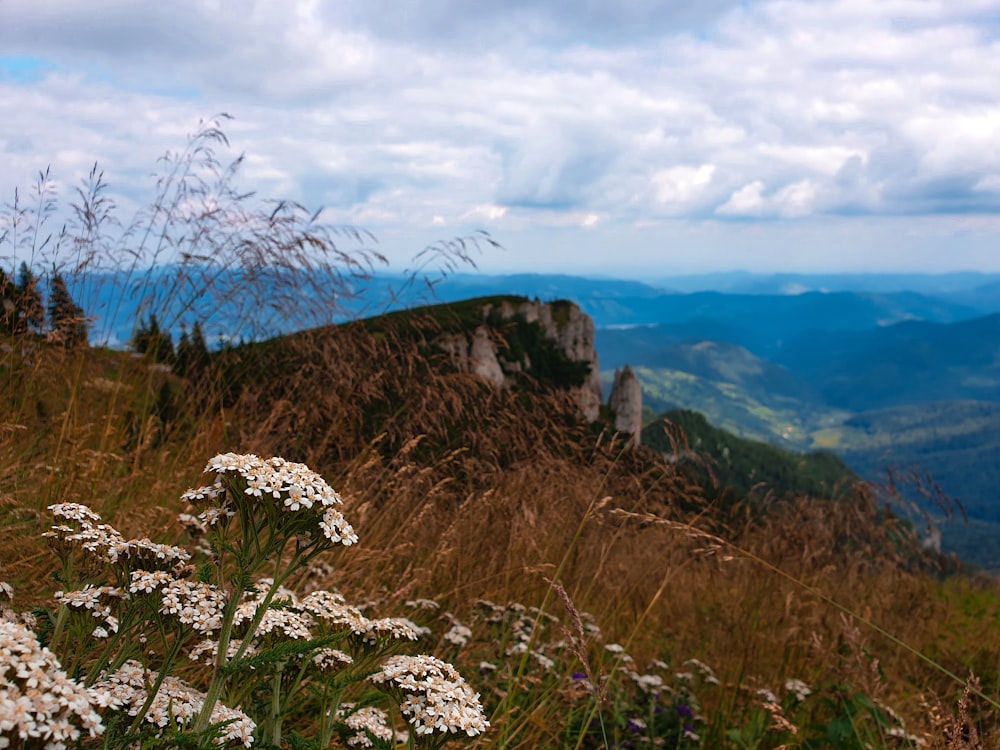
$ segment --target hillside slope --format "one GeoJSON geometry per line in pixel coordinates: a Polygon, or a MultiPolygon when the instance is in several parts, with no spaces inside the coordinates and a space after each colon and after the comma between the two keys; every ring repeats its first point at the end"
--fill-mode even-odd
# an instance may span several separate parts
{"type": "Polygon", "coordinates": [[[858,478],[842,460],[829,452],[798,454],[758,441],[747,440],[712,426],[702,414],[689,410],[673,410],[661,415],[642,430],[642,444],[667,455],[690,470],[713,495],[722,494],[727,490],[739,496],[772,492],[779,497],[804,494],[816,497],[831,497],[844,495],[858,478]]]}

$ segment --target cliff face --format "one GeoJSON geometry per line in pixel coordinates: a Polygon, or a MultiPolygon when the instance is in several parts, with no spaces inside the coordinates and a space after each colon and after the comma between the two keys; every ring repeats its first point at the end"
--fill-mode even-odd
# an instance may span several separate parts
{"type": "Polygon", "coordinates": [[[535,301],[510,302],[506,300],[499,302],[483,301],[483,323],[470,332],[441,334],[434,342],[450,356],[453,362],[460,370],[474,373],[498,387],[511,387],[520,373],[545,378],[568,390],[578,404],[582,418],[592,421],[598,419],[602,398],[598,359],[594,344],[594,325],[592,319],[571,302],[544,303],[535,301]]]}

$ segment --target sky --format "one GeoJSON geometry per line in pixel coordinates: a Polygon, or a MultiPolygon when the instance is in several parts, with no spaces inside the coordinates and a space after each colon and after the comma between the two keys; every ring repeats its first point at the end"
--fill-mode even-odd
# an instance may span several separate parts
{"type": "Polygon", "coordinates": [[[220,114],[230,146],[216,153],[224,162],[244,154],[238,183],[246,190],[324,210],[324,220],[366,228],[396,267],[433,242],[484,230],[503,247],[473,256],[484,272],[553,272],[645,279],[716,270],[774,272],[1000,270],[1000,0],[510,0],[490,4],[449,0],[272,0],[250,1],[0,0],[0,201],[10,202],[17,186],[23,197],[47,166],[64,205],[96,161],[120,210],[134,210],[153,196],[159,155],[184,148],[191,133],[220,114]]]}

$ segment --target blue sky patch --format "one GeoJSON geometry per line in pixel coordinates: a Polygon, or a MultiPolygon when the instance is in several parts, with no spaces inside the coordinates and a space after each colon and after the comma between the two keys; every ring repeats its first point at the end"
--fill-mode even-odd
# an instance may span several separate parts
{"type": "Polygon", "coordinates": [[[20,82],[35,82],[42,78],[45,73],[56,68],[51,62],[37,58],[25,56],[0,56],[0,78],[10,79],[20,82]]]}

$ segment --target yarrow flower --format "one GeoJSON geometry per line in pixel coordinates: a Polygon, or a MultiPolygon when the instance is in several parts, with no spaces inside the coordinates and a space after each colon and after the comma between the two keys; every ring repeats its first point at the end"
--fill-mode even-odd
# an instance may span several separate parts
{"type": "Polygon", "coordinates": [[[341,708],[341,715],[345,714],[344,723],[346,727],[356,733],[347,739],[348,746],[373,747],[372,736],[376,739],[388,742],[394,740],[394,734],[388,723],[388,715],[378,707],[368,706],[357,709],[351,704],[343,704],[341,708]]]}
{"type": "Polygon", "coordinates": [[[368,678],[377,684],[383,684],[391,691],[401,694],[400,708],[418,735],[430,734],[436,731],[448,733],[465,732],[470,738],[479,735],[489,727],[479,700],[479,694],[472,691],[452,665],[430,656],[413,656],[397,655],[386,660],[380,671],[368,678]]]}
{"type": "Polygon", "coordinates": [[[766,703],[773,704],[779,704],[779,701],[773,692],[766,688],[761,688],[754,691],[757,697],[766,703]]]}
{"type": "Polygon", "coordinates": [[[23,742],[33,738],[46,740],[46,748],[61,749],[80,738],[82,728],[92,737],[102,734],[104,730],[100,715],[92,707],[100,704],[98,691],[86,688],[67,677],[55,655],[47,648],[41,646],[33,632],[21,623],[4,620],[0,623],[0,746],[9,747],[10,738],[17,737],[23,742]]]}
{"type": "Polygon", "coordinates": [[[210,634],[222,627],[225,596],[215,585],[184,580],[174,580],[164,586],[161,592],[162,602],[160,610],[162,614],[175,617],[183,624],[190,625],[194,630],[206,634],[210,634]]]}
{"type": "Polygon", "coordinates": [[[685,666],[692,666],[700,675],[703,681],[707,684],[714,685],[718,685],[719,681],[712,668],[700,660],[692,658],[685,662],[685,666]]]}
{"type": "Polygon", "coordinates": [[[663,680],[661,676],[653,674],[641,674],[633,673],[631,676],[636,685],[645,693],[654,693],[663,687],[663,680]]]}
{"type": "Polygon", "coordinates": [[[794,695],[797,701],[804,701],[812,692],[811,688],[801,680],[797,679],[790,679],[785,682],[785,688],[787,692],[794,695]]]}
{"type": "Polygon", "coordinates": [[[472,635],[471,629],[460,623],[456,622],[444,635],[443,638],[450,643],[460,647],[467,644],[472,635]]]}
{"type": "Polygon", "coordinates": [[[110,602],[119,600],[125,597],[125,593],[120,588],[111,586],[97,586],[87,585],[83,589],[75,591],[59,591],[55,593],[56,600],[72,608],[88,610],[96,620],[106,620],[112,613],[110,602]]]}
{"type": "Polygon", "coordinates": [[[284,512],[293,513],[312,510],[314,515],[319,516],[318,526],[323,535],[332,543],[348,546],[357,543],[358,538],[353,528],[334,506],[342,505],[343,501],[338,493],[330,487],[322,477],[303,464],[287,461],[280,457],[264,459],[252,454],[225,453],[217,455],[209,460],[205,470],[218,475],[218,480],[212,485],[189,490],[181,497],[196,507],[217,503],[223,512],[209,515],[207,510],[198,517],[204,525],[210,526],[223,521],[235,512],[235,507],[244,507],[247,500],[256,500],[273,504],[284,512]],[[239,494],[235,497],[226,497],[226,487],[239,494]]]}
{"type": "Polygon", "coordinates": [[[348,654],[340,650],[331,648],[323,648],[312,657],[313,664],[322,672],[333,671],[344,666],[348,666],[354,663],[354,659],[348,654]]]}
{"type": "MultiPolygon", "coordinates": [[[[162,729],[172,723],[183,725],[191,723],[200,713],[205,701],[205,695],[172,676],[165,676],[145,716],[145,721],[162,729]]],[[[147,687],[159,679],[156,672],[148,671],[137,661],[129,660],[117,670],[94,685],[102,695],[106,705],[115,709],[123,709],[131,716],[136,716],[148,698],[147,687]]],[[[211,724],[224,726],[221,735],[216,739],[218,743],[238,742],[249,748],[253,741],[253,734],[256,724],[242,711],[216,703],[211,714],[211,724]]]]}
{"type": "Polygon", "coordinates": [[[167,569],[190,560],[191,554],[182,548],[153,542],[147,538],[126,540],[119,531],[109,524],[101,523],[101,516],[84,505],[76,503],[61,503],[48,506],[50,510],[57,519],[63,519],[77,524],[57,523],[41,536],[49,539],[56,549],[66,551],[79,550],[85,553],[92,562],[102,565],[167,569]]]}
{"type": "Polygon", "coordinates": [[[440,609],[440,605],[434,600],[423,598],[416,598],[418,599],[408,600],[404,602],[405,606],[415,609],[426,610],[436,610],[440,609]]]}
{"type": "MultiPolygon", "coordinates": [[[[211,639],[205,639],[194,646],[189,652],[189,658],[193,661],[202,661],[206,663],[212,663],[218,651],[219,645],[218,641],[211,639]]],[[[229,641],[227,651],[227,658],[231,659],[234,658],[243,645],[242,640],[234,638],[229,641]]],[[[258,650],[251,642],[243,651],[243,657],[248,658],[257,655],[258,650]]]]}

